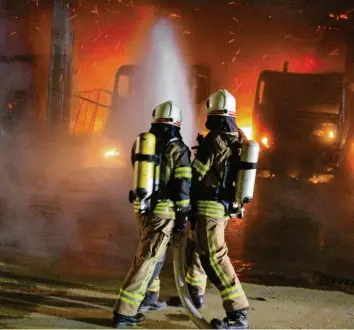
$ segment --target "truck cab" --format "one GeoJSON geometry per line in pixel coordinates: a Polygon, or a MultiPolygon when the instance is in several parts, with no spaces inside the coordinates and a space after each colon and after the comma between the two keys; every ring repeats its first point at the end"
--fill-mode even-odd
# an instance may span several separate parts
{"type": "Polygon", "coordinates": [[[304,177],[310,178],[316,175],[334,175],[341,164],[349,127],[348,122],[348,110],[345,106],[346,90],[344,73],[296,73],[265,70],[261,73],[258,79],[253,112],[254,138],[260,143],[261,149],[259,164],[261,172],[266,171],[268,175],[276,176],[282,174],[296,178],[304,177]]]}

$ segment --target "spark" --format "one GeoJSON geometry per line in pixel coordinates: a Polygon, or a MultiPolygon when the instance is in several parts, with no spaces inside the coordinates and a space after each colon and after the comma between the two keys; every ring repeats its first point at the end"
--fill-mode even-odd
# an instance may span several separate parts
{"type": "Polygon", "coordinates": [[[264,59],[268,57],[268,55],[265,55],[261,58],[264,59]]]}
{"type": "Polygon", "coordinates": [[[334,50],[330,53],[329,52],[329,56],[334,56],[338,55],[339,48],[338,48],[334,50]]]}
{"type": "Polygon", "coordinates": [[[94,38],[91,42],[93,43],[99,39],[102,34],[102,33],[100,30],[99,33],[97,36],[97,37],[94,38]]]}
{"type": "Polygon", "coordinates": [[[186,31],[185,29],[184,34],[191,34],[191,32],[187,30],[186,31]]]}
{"type": "Polygon", "coordinates": [[[180,15],[179,15],[175,13],[172,13],[168,16],[171,18],[180,18],[180,15]]]}
{"type": "Polygon", "coordinates": [[[120,44],[120,41],[118,41],[117,45],[115,47],[115,52],[117,50],[120,44]]]}
{"type": "Polygon", "coordinates": [[[76,76],[77,76],[81,73],[83,66],[83,64],[81,64],[77,72],[76,76]]]}
{"type": "Polygon", "coordinates": [[[230,42],[228,43],[232,43],[235,39],[232,39],[228,41],[230,42]]]}
{"type": "Polygon", "coordinates": [[[229,2],[228,4],[230,5],[235,4],[234,0],[233,2],[229,2]]]}
{"type": "Polygon", "coordinates": [[[236,90],[237,91],[240,89],[243,84],[243,81],[242,81],[237,85],[236,90]]]}
{"type": "Polygon", "coordinates": [[[99,15],[97,6],[96,4],[94,10],[90,11],[93,13],[97,15],[98,16],[99,15]]]}
{"type": "Polygon", "coordinates": [[[118,11],[106,9],[107,12],[116,13],[116,14],[120,14],[120,11],[118,11]]]}
{"type": "Polygon", "coordinates": [[[234,17],[233,16],[233,20],[237,22],[238,23],[240,22],[234,17]]]}
{"type": "Polygon", "coordinates": [[[233,57],[232,63],[233,62],[234,62],[236,58],[237,57],[233,57]]]}
{"type": "Polygon", "coordinates": [[[17,32],[12,32],[11,35],[13,35],[17,34],[17,32]]]}
{"type": "Polygon", "coordinates": [[[68,18],[66,19],[69,20],[70,20],[77,16],[76,12],[75,14],[68,18]]]}
{"type": "Polygon", "coordinates": [[[240,54],[239,53],[241,52],[241,49],[240,49],[236,52],[236,56],[240,54]]]}
{"type": "Polygon", "coordinates": [[[231,31],[228,32],[233,35],[235,34],[231,31]]]}

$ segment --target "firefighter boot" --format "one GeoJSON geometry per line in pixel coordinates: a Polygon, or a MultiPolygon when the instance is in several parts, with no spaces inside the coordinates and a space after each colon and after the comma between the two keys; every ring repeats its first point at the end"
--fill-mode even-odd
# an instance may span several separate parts
{"type": "Polygon", "coordinates": [[[222,321],[221,321],[217,319],[213,319],[210,323],[214,330],[215,329],[248,329],[248,307],[243,309],[227,313],[227,317],[222,321]]]}
{"type": "Polygon", "coordinates": [[[140,306],[138,311],[140,312],[144,312],[156,310],[162,310],[167,308],[167,303],[158,299],[159,295],[159,292],[155,292],[147,291],[147,292],[140,306]]]}
{"type": "Polygon", "coordinates": [[[125,328],[128,326],[135,326],[140,325],[144,323],[145,319],[144,315],[140,313],[138,313],[134,316],[128,316],[120,314],[116,312],[112,313],[114,314],[112,322],[112,327],[117,329],[121,328],[125,328]]]}
{"type": "MultiPolygon", "coordinates": [[[[198,295],[198,292],[196,288],[191,285],[187,283],[187,286],[194,305],[197,309],[199,309],[203,308],[204,304],[204,295],[198,295]]],[[[179,307],[183,307],[183,305],[179,297],[180,296],[173,296],[168,299],[167,304],[168,306],[179,307]]]]}

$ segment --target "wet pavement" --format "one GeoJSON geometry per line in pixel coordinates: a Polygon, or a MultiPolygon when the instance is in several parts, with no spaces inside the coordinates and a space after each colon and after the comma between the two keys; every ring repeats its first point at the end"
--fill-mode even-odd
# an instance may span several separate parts
{"type": "MultiPolygon", "coordinates": [[[[2,190],[1,201],[2,217],[0,221],[0,261],[26,265],[39,272],[48,272],[72,278],[93,279],[114,279],[125,274],[130,264],[136,247],[137,239],[136,225],[127,196],[126,184],[129,180],[129,170],[124,169],[120,172],[106,171],[102,175],[102,169],[76,172],[51,184],[11,184],[11,190],[2,190]]],[[[354,193],[342,184],[335,182],[327,184],[311,184],[288,180],[283,181],[258,179],[254,201],[246,208],[246,218],[230,220],[226,236],[229,248],[229,254],[242,279],[250,282],[283,285],[328,285],[351,291],[354,285],[354,193]]]]}

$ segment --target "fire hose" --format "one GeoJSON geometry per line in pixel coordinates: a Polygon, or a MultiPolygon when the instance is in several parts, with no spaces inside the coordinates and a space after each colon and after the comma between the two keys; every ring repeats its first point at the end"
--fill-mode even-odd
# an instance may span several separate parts
{"type": "Polygon", "coordinates": [[[184,238],[178,238],[176,237],[173,241],[173,265],[175,281],[177,289],[178,294],[183,305],[189,317],[193,322],[199,329],[212,329],[210,323],[206,321],[203,317],[198,311],[194,305],[189,293],[185,279],[185,271],[184,267],[185,255],[186,244],[184,238]]]}

